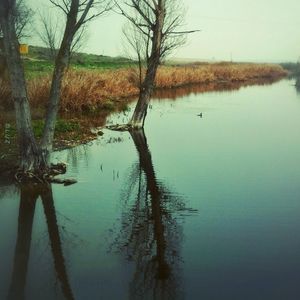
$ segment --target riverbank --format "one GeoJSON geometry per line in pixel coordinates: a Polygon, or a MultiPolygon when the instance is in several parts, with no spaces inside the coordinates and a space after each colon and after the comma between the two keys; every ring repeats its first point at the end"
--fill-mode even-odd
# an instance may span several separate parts
{"type": "MultiPolygon", "coordinates": [[[[132,98],[138,95],[139,91],[139,82],[138,69],[133,68],[129,68],[110,70],[82,70],[70,69],[66,74],[63,85],[60,109],[63,113],[70,112],[94,112],[100,110],[114,109],[115,106],[119,106],[122,101],[132,98]]],[[[169,89],[193,84],[228,83],[234,83],[239,82],[246,83],[255,80],[273,80],[287,76],[287,72],[280,65],[220,63],[213,64],[205,63],[175,66],[161,66],[158,71],[156,82],[156,88],[161,89],[169,89]]],[[[51,74],[50,74],[28,80],[28,89],[31,105],[36,108],[44,109],[46,105],[49,93],[51,80],[51,74]]],[[[0,102],[3,107],[11,107],[10,95],[9,88],[4,84],[0,84],[0,102]]]]}
{"type": "MultiPolygon", "coordinates": [[[[135,68],[127,68],[115,70],[100,71],[83,70],[79,71],[72,69],[67,73],[63,84],[60,116],[56,128],[54,149],[58,150],[71,147],[91,141],[101,135],[101,131],[92,129],[105,126],[107,117],[114,112],[126,112],[128,108],[128,103],[134,100],[138,94],[138,77],[135,68]]],[[[159,70],[156,83],[157,88],[154,94],[154,98],[166,98],[171,99],[192,93],[200,93],[214,91],[237,90],[243,86],[258,84],[269,84],[285,76],[287,72],[281,67],[277,65],[239,64],[202,64],[181,66],[162,66],[159,70]]],[[[13,110],[9,112],[12,103],[9,99],[9,89],[4,85],[0,85],[0,92],[0,136],[0,170],[8,169],[17,162],[16,135],[13,110]]],[[[42,132],[44,111],[50,86],[50,75],[29,79],[29,92],[33,115],[33,124],[35,135],[39,138],[42,132]]]]}

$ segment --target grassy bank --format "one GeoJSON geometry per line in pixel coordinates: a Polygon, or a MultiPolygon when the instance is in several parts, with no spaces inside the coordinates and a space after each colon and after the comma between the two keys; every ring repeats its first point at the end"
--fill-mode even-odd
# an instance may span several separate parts
{"type": "MultiPolygon", "coordinates": [[[[91,112],[102,109],[106,110],[111,109],[118,103],[124,99],[132,98],[138,94],[138,78],[136,68],[125,68],[110,70],[80,70],[72,68],[68,71],[65,77],[62,90],[61,107],[61,112],[91,112]]],[[[287,75],[287,73],[280,65],[252,64],[240,64],[221,63],[217,64],[196,64],[180,66],[160,66],[158,73],[156,83],[157,89],[168,89],[192,84],[196,84],[248,82],[268,79],[272,80],[287,75]]],[[[44,108],[49,94],[51,74],[37,77],[28,80],[28,88],[31,104],[37,108],[44,108]]],[[[8,87],[3,83],[0,87],[0,103],[4,106],[8,106],[11,104],[8,87]]]]}

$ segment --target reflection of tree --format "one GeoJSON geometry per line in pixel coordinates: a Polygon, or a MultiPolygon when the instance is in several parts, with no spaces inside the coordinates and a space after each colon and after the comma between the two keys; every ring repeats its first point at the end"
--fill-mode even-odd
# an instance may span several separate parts
{"type": "Polygon", "coordinates": [[[34,214],[36,202],[38,195],[35,191],[27,190],[23,187],[21,190],[21,195],[19,211],[18,228],[17,242],[16,244],[13,270],[11,286],[10,287],[8,299],[24,299],[24,294],[26,282],[27,270],[30,252],[30,247],[34,214]]]}
{"type": "Polygon", "coordinates": [[[272,84],[282,79],[279,78],[277,79],[264,78],[266,79],[254,79],[247,81],[236,81],[220,83],[216,82],[207,83],[199,84],[191,84],[170,89],[157,89],[154,94],[154,98],[163,99],[171,99],[175,100],[181,97],[187,96],[191,94],[196,94],[210,92],[216,92],[231,91],[238,90],[243,87],[254,85],[267,85],[272,84]]]}
{"type": "Polygon", "coordinates": [[[177,197],[160,182],[156,178],[151,156],[143,130],[136,130],[130,132],[139,155],[139,164],[137,164],[128,179],[127,185],[128,189],[124,192],[125,207],[122,219],[122,225],[121,232],[115,241],[114,246],[118,246],[119,250],[126,251],[129,259],[135,262],[135,273],[130,285],[130,299],[138,298],[139,299],[175,299],[180,298],[181,292],[179,267],[180,261],[180,246],[182,234],[180,225],[173,215],[178,212],[186,209],[180,197],[177,197]],[[129,203],[131,199],[134,203],[129,203]],[[130,207],[129,211],[126,207],[130,207]]]}
{"type": "Polygon", "coordinates": [[[17,242],[16,244],[14,262],[11,285],[9,292],[8,299],[13,299],[15,300],[24,299],[24,293],[26,284],[27,270],[30,252],[31,237],[36,203],[39,196],[42,201],[47,224],[54,264],[57,276],[60,282],[63,293],[66,299],[74,299],[66,270],[62,249],[59,231],[58,227],[51,186],[46,184],[38,186],[21,186],[21,195],[19,211],[18,228],[17,242]]]}

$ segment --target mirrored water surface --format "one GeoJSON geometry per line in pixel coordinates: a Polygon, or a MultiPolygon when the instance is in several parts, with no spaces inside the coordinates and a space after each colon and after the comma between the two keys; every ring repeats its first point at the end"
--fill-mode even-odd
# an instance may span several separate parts
{"type": "MultiPolygon", "coordinates": [[[[245,87],[238,90],[211,91],[203,94],[181,92],[177,96],[165,94],[166,99],[154,99],[147,116],[145,131],[131,132],[113,132],[105,130],[103,136],[90,144],[54,153],[54,159],[68,163],[67,177],[76,177],[78,184],[67,187],[56,185],[49,186],[21,187],[0,183],[0,299],[231,299],[276,299],[295,300],[300,298],[299,280],[300,276],[300,170],[299,166],[300,148],[300,97],[292,81],[284,80],[271,85],[245,87]]],[[[110,116],[109,123],[125,122],[132,113],[128,111],[110,116]]]]}

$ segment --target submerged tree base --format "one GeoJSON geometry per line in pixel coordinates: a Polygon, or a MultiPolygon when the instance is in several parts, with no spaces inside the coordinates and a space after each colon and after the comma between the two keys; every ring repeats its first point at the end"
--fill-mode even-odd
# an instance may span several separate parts
{"type": "Polygon", "coordinates": [[[61,175],[66,173],[66,164],[62,163],[57,163],[59,164],[51,164],[47,169],[35,171],[36,172],[30,171],[26,171],[18,170],[14,177],[15,177],[15,180],[19,183],[34,183],[38,184],[45,183],[53,183],[64,184],[65,186],[69,185],[74,184],[77,182],[75,179],[64,179],[56,178],[56,176],[61,175]]]}
{"type": "Polygon", "coordinates": [[[128,123],[126,124],[118,124],[106,126],[107,129],[114,131],[125,131],[138,130],[143,128],[143,125],[141,124],[134,124],[128,123]]]}

